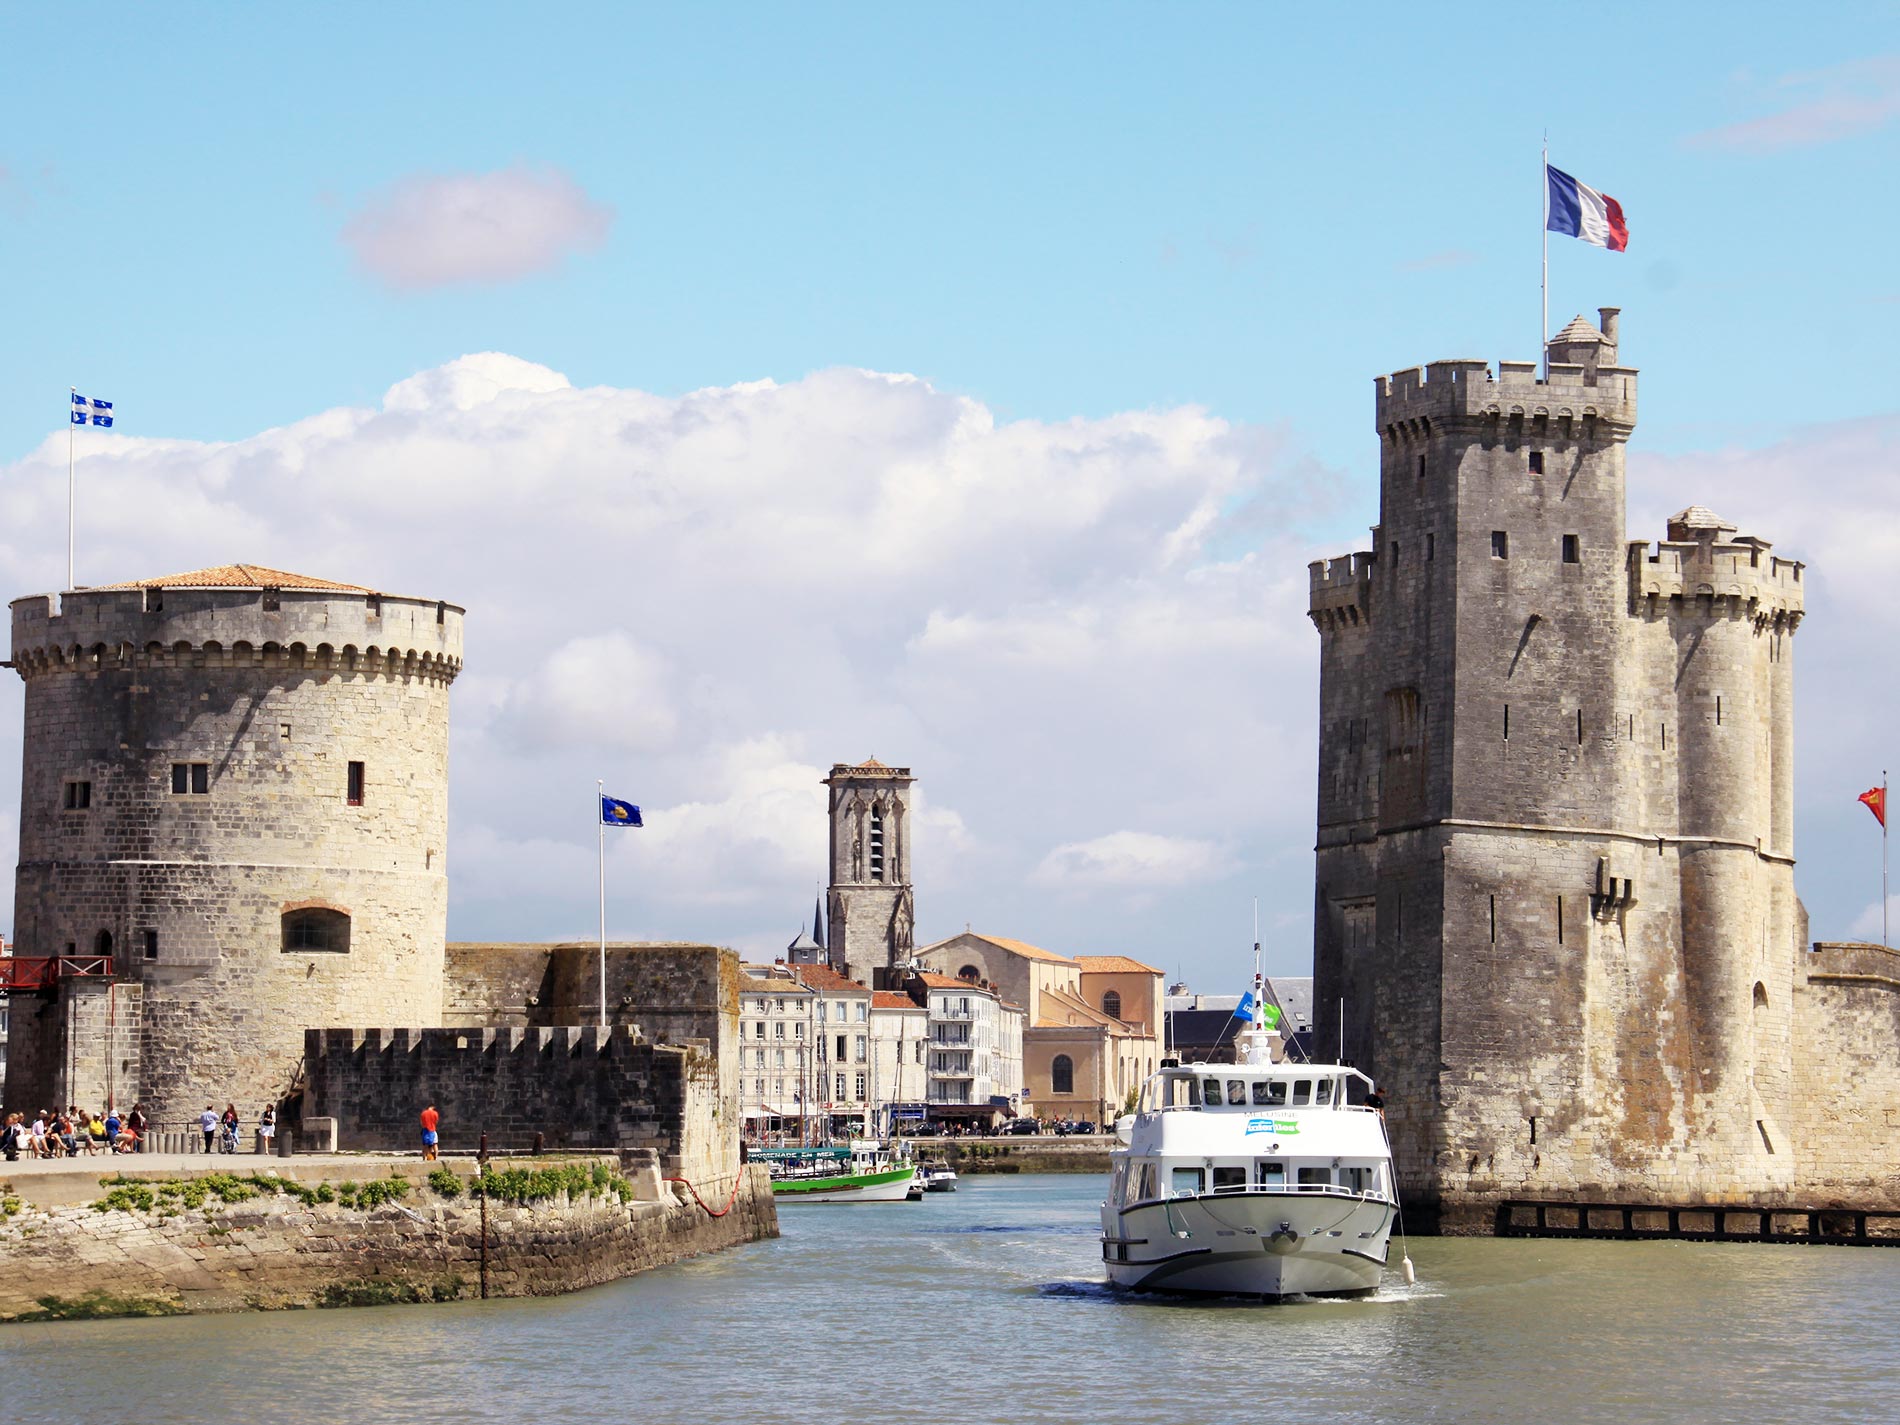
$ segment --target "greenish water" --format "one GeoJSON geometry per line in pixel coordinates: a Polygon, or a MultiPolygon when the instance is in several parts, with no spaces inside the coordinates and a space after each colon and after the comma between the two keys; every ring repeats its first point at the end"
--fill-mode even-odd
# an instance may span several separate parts
{"type": "Polygon", "coordinates": [[[1119,1297],[1101,1286],[1094,1213],[1102,1184],[1090,1176],[967,1178],[960,1191],[914,1204],[787,1207],[782,1238],[571,1297],[544,1300],[0,1328],[0,1421],[305,1422],[315,1425],[420,1421],[653,1422],[964,1422],[1250,1421],[1856,1422],[1900,1419],[1900,1250],[1719,1245],[1413,1239],[1419,1284],[1353,1303],[1171,1304],[1119,1297]]]}

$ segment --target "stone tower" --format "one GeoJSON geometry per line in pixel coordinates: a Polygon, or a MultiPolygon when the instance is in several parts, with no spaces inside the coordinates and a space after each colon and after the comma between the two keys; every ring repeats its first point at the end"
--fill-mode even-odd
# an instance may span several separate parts
{"type": "Polygon", "coordinates": [[[157,1125],[178,1127],[208,1102],[236,1101],[247,1124],[295,1086],[307,1028],[337,1025],[427,1025],[441,1022],[445,927],[449,686],[462,665],[462,609],[242,564],[12,603],[12,665],[26,685],[16,924],[20,956],[107,956],[109,976],[64,976],[46,993],[13,998],[7,1107],[144,1102],[157,1125]]]}
{"type": "Polygon", "coordinates": [[[1805,927],[1792,882],[1792,635],[1803,613],[1802,567],[1695,507],[1675,517],[1659,545],[1625,541],[1625,446],[1636,424],[1637,371],[1618,362],[1618,312],[1603,308],[1601,331],[1579,317],[1550,343],[1547,380],[1528,362],[1441,361],[1375,382],[1381,510],[1370,550],[1311,566],[1310,615],[1322,638],[1315,949],[1319,1053],[1344,1056],[1380,1079],[1403,1184],[1451,1228],[1477,1224],[1497,1197],[1567,1189],[1678,1200],[1786,1187],[1791,1002],[1805,927]]]}
{"type": "Polygon", "coordinates": [[[829,790],[830,864],[826,944],[833,968],[862,984],[871,984],[875,973],[908,961],[913,948],[914,904],[911,876],[910,789],[914,781],[907,768],[888,767],[874,758],[857,765],[835,764],[825,782],[829,790]]]}

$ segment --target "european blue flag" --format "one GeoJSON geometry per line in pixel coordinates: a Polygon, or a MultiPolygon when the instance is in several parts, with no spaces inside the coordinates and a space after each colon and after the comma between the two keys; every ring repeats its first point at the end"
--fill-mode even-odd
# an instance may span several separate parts
{"type": "Polygon", "coordinates": [[[600,816],[602,825],[630,827],[643,827],[643,822],[640,808],[632,803],[603,795],[601,799],[600,816]]]}
{"type": "Polygon", "coordinates": [[[1234,1012],[1234,1017],[1251,1023],[1255,1017],[1255,1001],[1253,992],[1248,990],[1234,1012]]]}

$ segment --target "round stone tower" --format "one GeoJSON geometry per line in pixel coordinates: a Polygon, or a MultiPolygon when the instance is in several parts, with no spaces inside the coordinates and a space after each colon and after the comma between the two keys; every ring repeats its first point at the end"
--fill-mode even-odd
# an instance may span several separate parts
{"type": "Polygon", "coordinates": [[[7,1108],[142,1101],[159,1127],[179,1127],[207,1103],[237,1102],[246,1125],[297,1085],[306,1027],[440,1023],[446,920],[448,690],[462,663],[462,608],[242,564],[13,602],[11,664],[26,683],[15,953],[66,958],[47,991],[13,997],[7,1108]]]}

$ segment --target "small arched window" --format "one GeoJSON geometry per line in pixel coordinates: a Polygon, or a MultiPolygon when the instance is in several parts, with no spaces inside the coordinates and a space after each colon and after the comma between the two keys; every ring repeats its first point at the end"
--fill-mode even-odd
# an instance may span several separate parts
{"type": "Polygon", "coordinates": [[[101,957],[110,957],[113,953],[114,942],[111,932],[107,929],[100,929],[95,938],[94,953],[101,957]]]}
{"type": "Polygon", "coordinates": [[[1072,1059],[1067,1054],[1060,1054],[1054,1057],[1051,1066],[1051,1082],[1052,1092],[1056,1094],[1072,1094],[1074,1090],[1074,1072],[1072,1059]]]}
{"type": "Polygon", "coordinates": [[[966,964],[957,971],[957,978],[973,983],[978,982],[982,976],[978,967],[972,964],[966,964]]]}
{"type": "Polygon", "coordinates": [[[287,953],[307,952],[348,953],[350,946],[351,921],[347,913],[327,907],[306,907],[287,911],[282,915],[282,950],[287,953]]]}
{"type": "Polygon", "coordinates": [[[1754,985],[1752,993],[1752,1005],[1755,1010],[1762,1010],[1768,1008],[1768,999],[1764,984],[1758,981],[1754,985]]]}
{"type": "Polygon", "coordinates": [[[1121,998],[1117,991],[1109,990],[1102,995],[1102,1006],[1103,1012],[1113,1018],[1120,1019],[1122,1007],[1121,998]]]}

